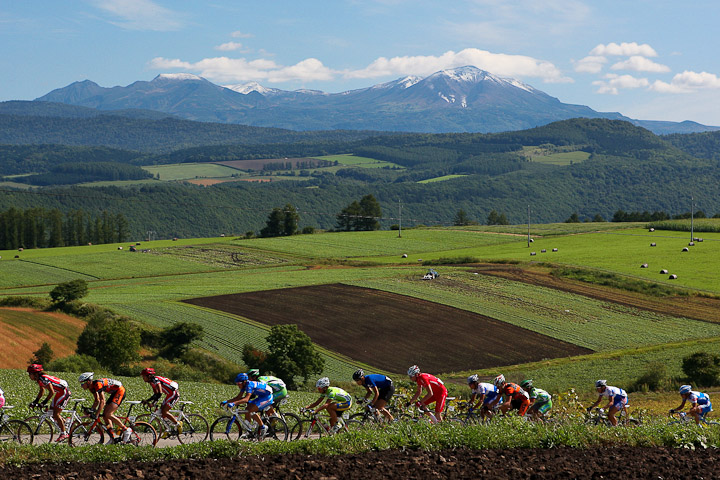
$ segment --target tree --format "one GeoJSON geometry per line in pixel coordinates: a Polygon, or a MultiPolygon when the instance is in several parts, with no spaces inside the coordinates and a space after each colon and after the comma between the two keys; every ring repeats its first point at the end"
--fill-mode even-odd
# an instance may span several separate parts
{"type": "Polygon", "coordinates": [[[141,337],[140,331],[127,318],[114,318],[101,314],[95,314],[90,320],[78,339],[76,353],[80,355],[88,355],[96,358],[99,363],[112,371],[116,371],[121,367],[139,359],[139,353],[141,337]]]}
{"type": "Polygon", "coordinates": [[[283,229],[283,235],[290,236],[296,234],[298,230],[299,216],[297,211],[295,207],[291,204],[287,204],[284,208],[283,229]]]}
{"type": "Polygon", "coordinates": [[[463,226],[468,225],[470,221],[469,218],[466,213],[463,209],[459,209],[456,213],[454,219],[454,225],[457,226],[463,226]]]}
{"type": "Polygon", "coordinates": [[[264,228],[260,232],[260,237],[268,237],[287,236],[296,234],[298,229],[299,217],[298,213],[295,207],[290,204],[286,204],[284,208],[275,207],[269,215],[264,228]]]}
{"type": "Polygon", "coordinates": [[[580,223],[580,219],[578,214],[579,213],[575,212],[564,222],[567,223],[580,223]]]}
{"type": "Polygon", "coordinates": [[[487,225],[507,225],[510,223],[504,213],[500,214],[494,209],[489,213],[487,220],[487,225]]]}
{"type": "Polygon", "coordinates": [[[380,229],[380,224],[379,220],[383,214],[379,203],[372,194],[367,194],[359,201],[354,201],[346,207],[336,216],[337,222],[337,229],[343,231],[371,231],[380,229]]]}
{"type": "Polygon", "coordinates": [[[354,201],[346,207],[336,216],[337,222],[337,230],[346,231],[350,231],[356,229],[357,220],[361,214],[361,209],[360,204],[356,201],[354,201]]]}
{"type": "Polygon", "coordinates": [[[179,322],[166,328],[160,333],[160,337],[162,344],[160,351],[160,355],[171,360],[179,357],[185,354],[189,349],[192,342],[200,340],[204,334],[203,327],[199,324],[187,322],[179,322]]]}
{"type": "Polygon", "coordinates": [[[245,344],[242,351],[242,359],[244,364],[249,368],[254,368],[264,370],[267,357],[267,353],[261,350],[260,350],[249,344],[245,344]]]}
{"type": "Polygon", "coordinates": [[[78,279],[58,284],[50,293],[50,297],[54,302],[62,304],[67,303],[82,298],[88,294],[88,289],[87,282],[82,279],[78,279]]]}
{"type": "Polygon", "coordinates": [[[284,380],[291,388],[295,387],[295,377],[302,377],[306,383],[311,375],[320,373],[324,366],[324,360],[315,349],[310,338],[294,325],[277,325],[272,327],[266,339],[268,346],[268,352],[265,364],[266,369],[284,380]]]}
{"type": "Polygon", "coordinates": [[[37,351],[33,352],[34,357],[28,361],[32,364],[40,364],[46,366],[51,362],[53,357],[54,353],[49,343],[44,342],[41,346],[37,351]]]}
{"type": "Polygon", "coordinates": [[[682,359],[682,369],[691,382],[699,386],[710,386],[718,384],[720,380],[720,355],[703,352],[697,352],[682,359]]]}

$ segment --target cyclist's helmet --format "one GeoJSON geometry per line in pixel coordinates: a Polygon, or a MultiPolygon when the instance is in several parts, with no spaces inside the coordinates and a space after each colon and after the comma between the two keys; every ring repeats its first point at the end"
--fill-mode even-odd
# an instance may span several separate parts
{"type": "Polygon", "coordinates": [[[30,373],[39,373],[43,372],[43,366],[39,364],[32,364],[27,367],[27,372],[30,373]]]}
{"type": "Polygon", "coordinates": [[[324,388],[329,387],[330,383],[330,381],[328,377],[323,377],[319,379],[318,379],[316,383],[316,387],[319,388],[324,388]]]}
{"type": "Polygon", "coordinates": [[[141,371],[141,375],[149,375],[147,376],[155,375],[155,371],[154,368],[148,367],[149,368],[145,368],[141,371]]]}
{"type": "Polygon", "coordinates": [[[523,380],[520,384],[521,388],[525,389],[523,390],[528,390],[532,389],[533,385],[533,383],[531,379],[526,379],[528,380],[523,380]]]}
{"type": "Polygon", "coordinates": [[[84,383],[84,382],[89,380],[93,380],[94,374],[94,372],[85,372],[80,375],[78,379],[80,384],[84,383]]]}
{"type": "Polygon", "coordinates": [[[597,388],[606,387],[607,385],[607,381],[605,380],[597,380],[595,383],[595,387],[597,388]]]}
{"type": "Polygon", "coordinates": [[[692,389],[691,385],[682,385],[679,390],[679,393],[682,394],[687,394],[691,393],[692,389]]]}
{"type": "Polygon", "coordinates": [[[503,374],[499,374],[494,380],[493,384],[497,387],[501,387],[506,384],[506,380],[503,374]]]}
{"type": "Polygon", "coordinates": [[[235,381],[235,383],[238,383],[248,381],[248,374],[244,373],[240,373],[236,376],[235,381]]]}
{"type": "Polygon", "coordinates": [[[407,374],[410,378],[412,378],[420,374],[420,370],[418,366],[417,365],[413,365],[408,369],[407,374]]]}
{"type": "Polygon", "coordinates": [[[364,371],[361,369],[359,369],[353,373],[352,377],[353,381],[355,381],[360,380],[364,375],[364,371]]]}
{"type": "Polygon", "coordinates": [[[478,383],[479,382],[479,378],[478,375],[474,374],[467,378],[467,382],[469,386],[470,384],[474,383],[478,383]]]}
{"type": "Polygon", "coordinates": [[[260,376],[260,372],[259,369],[250,369],[247,373],[248,377],[258,377],[260,376]]]}

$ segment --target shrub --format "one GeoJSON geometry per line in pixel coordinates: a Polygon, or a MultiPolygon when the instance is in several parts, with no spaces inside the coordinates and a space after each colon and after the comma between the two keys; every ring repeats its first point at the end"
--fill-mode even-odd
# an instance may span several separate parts
{"type": "Polygon", "coordinates": [[[662,389],[667,385],[668,381],[667,367],[664,362],[656,361],[649,364],[644,372],[633,384],[630,388],[631,391],[654,391],[662,389]]]}
{"type": "Polygon", "coordinates": [[[67,303],[84,297],[88,292],[87,282],[82,279],[77,279],[71,281],[58,284],[50,293],[50,296],[54,303],[67,303]]]}
{"type": "Polygon", "coordinates": [[[26,297],[11,296],[0,299],[0,306],[11,307],[17,307],[32,308],[40,310],[47,308],[48,304],[47,300],[33,297],[26,297]]]}
{"type": "Polygon", "coordinates": [[[51,361],[53,357],[54,353],[49,343],[44,342],[41,346],[37,351],[33,352],[34,357],[29,360],[29,363],[34,364],[48,365],[51,361]]]}
{"type": "Polygon", "coordinates": [[[88,355],[84,355],[74,355],[53,361],[48,365],[45,366],[46,370],[52,371],[75,372],[83,372],[90,371],[97,372],[103,370],[100,364],[94,357],[88,355]]]}
{"type": "Polygon", "coordinates": [[[713,354],[705,352],[697,352],[682,359],[682,370],[691,382],[699,386],[711,386],[719,383],[720,373],[720,355],[713,354]]]}

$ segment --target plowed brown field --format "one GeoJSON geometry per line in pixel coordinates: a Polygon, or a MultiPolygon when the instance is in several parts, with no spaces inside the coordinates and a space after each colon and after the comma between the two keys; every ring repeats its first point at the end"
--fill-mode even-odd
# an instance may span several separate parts
{"type": "Polygon", "coordinates": [[[470,365],[481,368],[537,361],[547,358],[563,357],[591,353],[591,350],[546,336],[481,315],[428,301],[381,291],[339,284],[332,284],[217,296],[185,300],[189,303],[242,316],[266,325],[297,324],[315,343],[359,361],[392,372],[404,373],[408,366],[422,361],[421,369],[431,372],[448,372],[466,369],[470,365]]]}
{"type": "Polygon", "coordinates": [[[73,479],[113,480],[129,478],[150,479],[259,479],[374,479],[486,478],[501,479],[705,479],[718,478],[720,470],[720,453],[712,449],[700,450],[619,447],[578,449],[562,448],[498,450],[449,450],[433,452],[391,450],[361,454],[330,456],[289,455],[266,457],[251,457],[153,462],[126,461],[118,463],[83,464],[71,463],[13,466],[0,466],[0,479],[30,478],[40,480],[73,479]]]}

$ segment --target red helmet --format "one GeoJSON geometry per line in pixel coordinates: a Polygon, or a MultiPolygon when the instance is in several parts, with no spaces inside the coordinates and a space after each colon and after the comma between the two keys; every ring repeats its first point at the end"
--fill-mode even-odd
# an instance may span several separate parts
{"type": "Polygon", "coordinates": [[[43,366],[39,364],[32,364],[27,367],[27,372],[30,373],[38,373],[43,372],[43,366]]]}
{"type": "Polygon", "coordinates": [[[155,375],[155,371],[154,368],[149,367],[147,368],[146,368],[141,371],[141,375],[155,375]]]}

